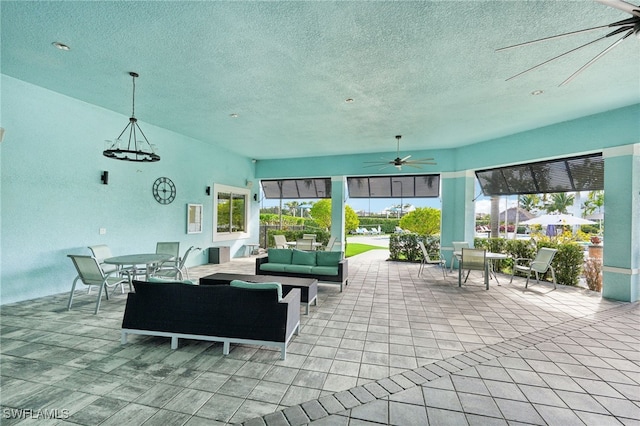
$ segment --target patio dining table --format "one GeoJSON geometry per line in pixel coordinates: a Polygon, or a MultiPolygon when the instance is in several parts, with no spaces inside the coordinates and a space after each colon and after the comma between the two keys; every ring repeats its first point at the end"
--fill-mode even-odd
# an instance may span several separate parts
{"type": "MultiPolygon", "coordinates": [[[[494,266],[495,261],[500,260],[504,260],[510,257],[509,255],[502,253],[486,252],[486,262],[488,262],[489,277],[493,276],[495,279],[497,284],[500,285],[494,266]]],[[[454,251],[453,254],[459,258],[457,259],[462,259],[462,252],[454,251]]],[[[459,262],[458,266],[460,269],[461,262],[459,262]]]]}
{"type": "MultiPolygon", "coordinates": [[[[135,276],[138,266],[144,265],[146,271],[144,278],[148,280],[151,274],[153,265],[166,261],[172,260],[174,257],[168,254],[148,253],[144,253],[142,254],[134,254],[118,256],[104,259],[103,263],[116,265],[124,267],[127,266],[133,270],[133,276],[135,276]]],[[[129,276],[131,281],[131,273],[129,276]]]]}

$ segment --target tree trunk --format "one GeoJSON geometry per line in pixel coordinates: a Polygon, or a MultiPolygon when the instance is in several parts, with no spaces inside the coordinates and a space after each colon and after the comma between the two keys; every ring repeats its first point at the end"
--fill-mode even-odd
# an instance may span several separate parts
{"type": "Polygon", "coordinates": [[[499,238],[499,196],[491,196],[490,222],[491,234],[491,238],[499,238]]]}

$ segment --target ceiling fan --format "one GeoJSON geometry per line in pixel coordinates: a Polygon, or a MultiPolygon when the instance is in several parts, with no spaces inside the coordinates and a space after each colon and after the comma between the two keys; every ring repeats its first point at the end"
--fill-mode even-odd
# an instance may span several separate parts
{"type": "Polygon", "coordinates": [[[434,165],[438,163],[431,161],[435,158],[425,158],[414,160],[410,160],[411,154],[403,158],[399,158],[399,143],[402,136],[397,134],[395,137],[397,141],[397,157],[392,160],[387,160],[384,158],[382,158],[383,161],[370,161],[364,163],[373,163],[365,167],[383,166],[378,169],[380,170],[384,169],[390,166],[393,166],[400,170],[402,169],[402,166],[406,166],[421,169],[420,165],[434,165]]]}
{"type": "Polygon", "coordinates": [[[572,49],[557,56],[551,58],[530,68],[508,78],[507,81],[522,75],[539,67],[575,51],[604,39],[623,33],[624,35],[593,58],[562,82],[559,86],[565,85],[569,83],[582,72],[611,50],[617,46],[624,40],[633,34],[640,38],[640,6],[636,6],[622,0],[594,0],[600,3],[626,12],[632,15],[632,17],[606,25],[599,26],[565,33],[500,48],[495,51],[497,52],[559,38],[605,28],[616,28],[607,34],[592,41],[572,49]]]}

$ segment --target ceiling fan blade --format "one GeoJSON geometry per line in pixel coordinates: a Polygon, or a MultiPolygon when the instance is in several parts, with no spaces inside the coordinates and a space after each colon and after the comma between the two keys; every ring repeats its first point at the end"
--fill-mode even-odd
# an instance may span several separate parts
{"type": "Polygon", "coordinates": [[[412,156],[410,155],[409,155],[405,157],[401,159],[400,158],[400,162],[404,163],[405,162],[412,156]]]}
{"type": "Polygon", "coordinates": [[[626,34],[604,50],[584,65],[565,80],[558,86],[563,86],[570,83],[573,79],[607,53],[618,45],[625,39],[635,32],[632,28],[626,34]]]}
{"type": "Polygon", "coordinates": [[[433,158],[421,158],[419,159],[411,160],[411,162],[416,162],[427,161],[431,161],[435,159],[433,158]]]}
{"type": "Polygon", "coordinates": [[[437,162],[419,161],[411,161],[404,164],[412,164],[429,165],[437,165],[437,162]]]}
{"type": "Polygon", "coordinates": [[[390,163],[374,162],[364,162],[367,163],[374,163],[362,167],[376,167],[382,165],[386,165],[390,163]]]}
{"type": "Polygon", "coordinates": [[[514,48],[521,47],[537,43],[555,39],[563,37],[596,30],[604,28],[607,28],[611,25],[603,25],[600,26],[569,32],[547,37],[530,41],[508,46],[496,49],[496,52],[499,52],[514,48]]]}
{"type": "Polygon", "coordinates": [[[508,78],[504,81],[509,81],[513,79],[529,72],[566,55],[573,52],[590,45],[607,37],[608,36],[604,36],[584,44],[547,60],[536,65],[523,71],[508,78]]]}
{"type": "Polygon", "coordinates": [[[416,163],[404,163],[404,166],[410,167],[418,169],[422,169],[422,167],[415,165],[414,164],[416,163]]]}
{"type": "Polygon", "coordinates": [[[636,16],[640,16],[640,7],[626,2],[621,0],[595,0],[604,5],[615,8],[636,16]]]}

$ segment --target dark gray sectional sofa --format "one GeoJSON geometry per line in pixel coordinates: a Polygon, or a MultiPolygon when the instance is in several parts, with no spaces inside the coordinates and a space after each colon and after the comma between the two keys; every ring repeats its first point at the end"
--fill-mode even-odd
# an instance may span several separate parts
{"type": "Polygon", "coordinates": [[[300,289],[293,289],[279,301],[277,289],[263,289],[241,288],[230,286],[204,286],[175,283],[154,283],[134,281],[135,293],[129,293],[122,323],[122,344],[127,343],[127,334],[134,334],[171,337],[171,349],[177,349],[179,338],[223,342],[223,353],[227,356],[231,343],[277,346],[281,351],[281,358],[285,359],[287,345],[294,334],[298,334],[300,325],[300,289]]]}
{"type": "Polygon", "coordinates": [[[347,259],[342,259],[342,252],[322,251],[305,251],[294,249],[276,249],[272,248],[268,250],[267,255],[256,258],[256,262],[255,275],[273,275],[293,277],[314,278],[321,282],[338,283],[342,292],[343,285],[348,285],[348,263],[347,259]]]}

